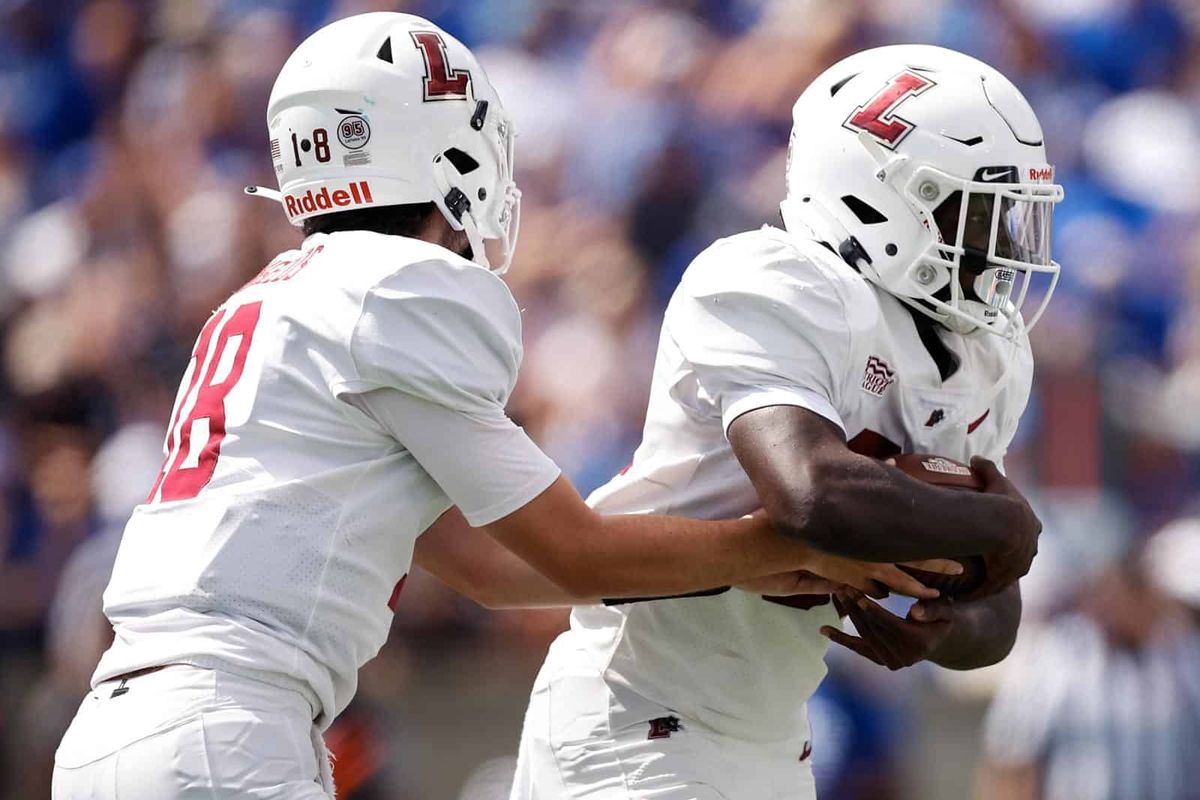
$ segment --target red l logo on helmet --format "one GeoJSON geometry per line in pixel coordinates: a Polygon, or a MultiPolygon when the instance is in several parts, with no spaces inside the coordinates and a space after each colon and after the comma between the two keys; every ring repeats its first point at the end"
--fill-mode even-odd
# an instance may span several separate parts
{"type": "Polygon", "coordinates": [[[933,81],[907,69],[895,77],[866,104],[858,107],[843,124],[848,129],[868,132],[889,149],[894,149],[916,126],[912,123],[895,115],[897,108],[907,99],[921,94],[937,84],[933,81]]]}
{"type": "Polygon", "coordinates": [[[426,66],[426,74],[423,84],[425,101],[446,100],[466,100],[471,79],[470,70],[449,68],[445,43],[439,33],[431,31],[412,31],[411,35],[417,48],[421,50],[426,66]]]}

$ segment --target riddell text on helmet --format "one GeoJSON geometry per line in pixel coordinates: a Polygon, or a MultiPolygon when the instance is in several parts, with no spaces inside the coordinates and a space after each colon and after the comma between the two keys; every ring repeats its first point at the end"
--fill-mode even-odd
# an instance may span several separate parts
{"type": "Polygon", "coordinates": [[[291,217],[337,208],[373,204],[373,199],[369,183],[365,180],[350,183],[346,189],[337,189],[331,192],[325,186],[315,193],[310,189],[302,195],[287,194],[283,197],[287,215],[291,217]]]}

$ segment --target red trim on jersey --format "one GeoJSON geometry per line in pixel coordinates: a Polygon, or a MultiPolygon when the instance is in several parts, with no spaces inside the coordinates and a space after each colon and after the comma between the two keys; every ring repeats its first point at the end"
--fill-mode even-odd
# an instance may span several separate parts
{"type": "Polygon", "coordinates": [[[407,574],[397,582],[387,603],[389,609],[393,611],[396,609],[400,595],[404,587],[407,578],[407,574]]]}
{"type": "Polygon", "coordinates": [[[902,448],[881,434],[868,429],[864,429],[847,442],[848,449],[857,454],[881,460],[903,453],[902,448]]]}
{"type": "Polygon", "coordinates": [[[968,429],[967,430],[968,434],[972,433],[983,423],[990,413],[990,409],[988,409],[976,420],[968,425],[968,429]]]}

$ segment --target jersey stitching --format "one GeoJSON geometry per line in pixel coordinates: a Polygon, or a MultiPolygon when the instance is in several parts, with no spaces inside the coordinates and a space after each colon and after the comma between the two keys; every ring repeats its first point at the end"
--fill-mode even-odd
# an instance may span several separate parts
{"type": "Polygon", "coordinates": [[[207,732],[204,722],[204,713],[200,713],[197,718],[199,723],[199,733],[200,745],[208,774],[209,784],[208,788],[211,800],[218,800],[217,795],[217,777],[213,769],[213,763],[210,757],[209,753],[207,732]]]}
{"type": "MultiPolygon", "coordinates": [[[[839,394],[844,396],[847,388],[847,382],[854,379],[853,365],[849,363],[854,356],[854,331],[852,326],[846,325],[844,333],[846,352],[846,362],[843,369],[838,369],[836,365],[830,362],[828,354],[821,352],[822,357],[830,371],[831,377],[841,374],[844,376],[839,389],[839,394]]],[[[841,304],[842,308],[848,311],[851,306],[850,299],[845,292],[839,281],[827,274],[827,269],[816,259],[803,252],[797,243],[796,249],[807,262],[813,265],[821,276],[833,290],[841,304]]],[[[833,403],[836,410],[839,403],[833,403]]]]}
{"type": "MultiPolygon", "coordinates": [[[[332,555],[348,505],[344,498],[339,506],[338,516],[333,526],[324,555],[320,576],[316,584],[314,597],[303,628],[292,647],[293,654],[290,672],[295,673],[299,663],[301,653],[310,658],[312,657],[302,649],[301,642],[306,640],[324,596],[326,587],[326,579],[332,560],[332,555]]],[[[349,489],[343,496],[345,498],[352,497],[356,491],[363,478],[369,471],[372,465],[368,463],[362,465],[349,489]]],[[[321,716],[326,717],[333,713],[333,709],[321,708],[321,716]]],[[[333,703],[337,703],[335,685],[333,703]]],[[[327,665],[320,663],[322,669],[328,669],[327,665]]]]}
{"type": "MultiPolygon", "coordinates": [[[[399,275],[402,270],[427,264],[434,265],[441,263],[450,266],[460,266],[446,259],[424,259],[404,264],[376,281],[364,292],[360,301],[358,311],[347,342],[347,350],[354,375],[354,381],[337,381],[330,388],[336,393],[336,387],[349,388],[350,384],[356,383],[371,386],[375,388],[396,388],[388,384],[382,383],[363,377],[355,352],[355,344],[360,338],[360,329],[368,298],[387,281],[399,275]]],[[[497,276],[472,262],[466,264],[482,271],[487,275],[499,282],[504,289],[504,294],[514,313],[517,324],[517,366],[518,370],[523,357],[521,311],[506,284],[497,276]]],[[[515,370],[509,382],[504,402],[505,404],[515,385],[517,375],[515,370]]],[[[467,306],[482,316],[489,317],[472,306],[467,306]]]]}
{"type": "MultiPolygon", "coordinates": [[[[623,611],[618,611],[620,618],[619,628],[610,645],[601,665],[602,677],[606,676],[611,667],[612,662],[624,638],[626,628],[633,614],[638,613],[638,609],[647,604],[629,604],[623,611]]],[[[693,467],[681,489],[681,493],[687,490],[692,484],[703,463],[709,458],[709,454],[700,454],[696,459],[693,467]]],[[[669,501],[661,510],[653,513],[669,516],[673,514],[676,506],[675,501],[669,501]]],[[[604,677],[605,682],[607,686],[607,678],[604,677]]]]}

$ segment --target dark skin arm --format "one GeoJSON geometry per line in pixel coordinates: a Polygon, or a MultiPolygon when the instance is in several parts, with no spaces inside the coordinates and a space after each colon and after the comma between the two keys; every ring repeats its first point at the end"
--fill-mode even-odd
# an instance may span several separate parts
{"type": "Polygon", "coordinates": [[[1002,592],[982,600],[956,603],[948,599],[924,600],[914,604],[905,618],[897,617],[856,590],[841,589],[834,593],[838,611],[849,615],[860,636],[855,637],[831,626],[822,627],[821,633],[831,640],[891,670],[897,670],[927,660],[949,669],[970,670],[998,663],[1009,653],[1015,640],[1021,609],[1019,586],[1014,584],[1002,592]]]}
{"type": "Polygon", "coordinates": [[[971,466],[984,472],[988,488],[982,493],[956,491],[923,483],[880,461],[851,452],[839,428],[813,411],[791,406],[772,406],[745,413],[732,422],[727,433],[735,454],[753,484],[768,515],[778,529],[829,553],[865,561],[904,562],[925,559],[983,555],[1005,565],[1004,586],[1027,572],[1042,525],[1023,498],[988,460],[974,459],[971,466]]]}
{"type": "Polygon", "coordinates": [[[952,627],[949,634],[930,655],[928,660],[948,669],[970,670],[998,663],[1006,657],[1014,645],[1020,620],[1022,605],[1019,584],[1015,583],[996,595],[976,601],[953,603],[952,627]]]}

